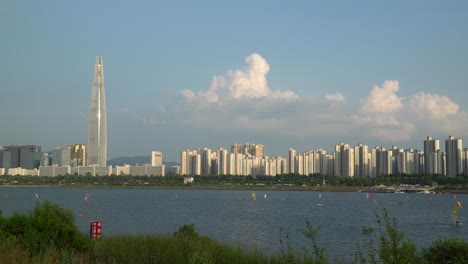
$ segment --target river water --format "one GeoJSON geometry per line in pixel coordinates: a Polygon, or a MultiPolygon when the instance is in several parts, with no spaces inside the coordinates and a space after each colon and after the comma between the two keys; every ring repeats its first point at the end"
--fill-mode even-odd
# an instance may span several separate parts
{"type": "MultiPolygon", "coordinates": [[[[356,251],[356,245],[367,241],[362,232],[363,227],[372,226],[377,227],[376,213],[382,214],[384,208],[398,220],[398,229],[404,233],[406,237],[414,241],[419,249],[438,239],[448,237],[460,237],[468,241],[467,224],[458,226],[450,222],[450,214],[454,205],[457,200],[468,201],[468,195],[440,194],[416,194],[336,192],[288,191],[256,191],[257,200],[252,200],[252,191],[236,190],[191,190],[169,189],[114,189],[46,188],[0,188],[0,209],[5,217],[15,212],[25,213],[32,209],[37,201],[49,200],[71,210],[75,214],[78,227],[84,232],[89,232],[90,221],[97,220],[103,221],[103,235],[167,233],[172,234],[185,224],[194,224],[196,230],[200,235],[211,237],[228,244],[239,245],[249,249],[256,248],[266,253],[279,254],[281,246],[280,239],[286,244],[285,234],[289,235],[289,242],[296,250],[308,245],[307,240],[300,232],[305,228],[307,219],[314,228],[319,228],[317,242],[324,247],[329,256],[342,259],[351,259],[356,251]]],[[[467,211],[462,208],[462,219],[468,219],[467,211]]]]}

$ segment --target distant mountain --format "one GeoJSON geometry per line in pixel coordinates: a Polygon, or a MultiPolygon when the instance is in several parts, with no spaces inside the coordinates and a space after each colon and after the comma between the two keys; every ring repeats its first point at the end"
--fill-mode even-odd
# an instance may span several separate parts
{"type": "MultiPolygon", "coordinates": [[[[122,166],[126,164],[134,166],[136,165],[151,164],[151,157],[147,156],[136,156],[132,157],[120,157],[108,160],[106,165],[117,166],[122,166]]],[[[167,166],[176,166],[180,164],[176,162],[167,162],[163,161],[163,163],[167,166]]]]}

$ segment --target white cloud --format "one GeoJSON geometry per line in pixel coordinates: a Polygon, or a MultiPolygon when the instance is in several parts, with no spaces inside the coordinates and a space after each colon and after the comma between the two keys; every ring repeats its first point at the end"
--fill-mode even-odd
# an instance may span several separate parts
{"type": "Polygon", "coordinates": [[[234,100],[256,98],[286,99],[290,100],[300,98],[293,92],[288,90],[284,91],[276,90],[271,90],[268,86],[266,76],[270,69],[270,67],[265,59],[255,52],[245,59],[247,66],[243,69],[230,70],[223,76],[214,76],[208,90],[196,93],[196,94],[188,90],[183,90],[180,95],[187,100],[196,100],[200,103],[221,103],[230,100],[234,100]]]}
{"type": "MultiPolygon", "coordinates": [[[[177,127],[191,136],[183,137],[188,140],[196,137],[223,138],[229,135],[233,138],[257,138],[259,143],[263,143],[263,139],[270,138],[272,142],[299,142],[303,148],[328,147],[325,143],[355,140],[347,143],[387,142],[393,145],[402,142],[421,140],[427,135],[452,134],[463,137],[468,129],[468,113],[460,111],[460,107],[446,96],[427,93],[419,93],[405,98],[398,95],[401,86],[397,80],[386,80],[382,84],[372,86],[368,94],[357,103],[346,102],[344,94],[330,92],[320,98],[302,97],[290,90],[273,90],[268,86],[267,77],[270,67],[266,60],[255,52],[246,58],[246,64],[243,68],[231,70],[222,75],[214,76],[208,88],[200,91],[194,91],[189,89],[178,91],[174,102],[164,104],[159,113],[153,113],[156,117],[137,118],[144,124],[159,126],[167,123],[169,127],[177,127]]],[[[229,141],[224,144],[234,143],[229,141]]]]}
{"type": "Polygon", "coordinates": [[[465,134],[468,127],[468,113],[460,111],[460,107],[446,96],[436,94],[420,92],[406,99],[396,95],[400,88],[398,81],[385,81],[382,85],[382,87],[374,86],[366,99],[361,100],[360,111],[353,115],[353,120],[369,132],[369,136],[374,137],[383,141],[386,139],[403,141],[418,138],[422,138],[426,135],[431,134],[465,134]]]}
{"type": "Polygon", "coordinates": [[[324,98],[329,102],[334,103],[344,103],[345,101],[344,95],[341,93],[336,93],[334,94],[325,94],[324,98]]]}
{"type": "Polygon", "coordinates": [[[399,91],[399,82],[395,80],[385,80],[381,87],[374,85],[371,91],[369,96],[361,101],[361,112],[370,114],[379,113],[388,113],[395,112],[401,109],[402,103],[403,98],[398,97],[396,93],[399,91]]]}
{"type": "Polygon", "coordinates": [[[361,100],[361,104],[358,112],[352,115],[352,118],[356,125],[360,127],[362,132],[373,138],[392,141],[402,141],[410,139],[414,135],[416,128],[412,123],[401,118],[401,112],[404,108],[404,98],[398,97],[397,93],[399,90],[399,82],[395,80],[385,80],[381,86],[375,85],[372,88],[367,98],[361,100]]]}
{"type": "Polygon", "coordinates": [[[410,100],[409,105],[412,111],[421,118],[437,119],[441,119],[447,117],[447,116],[456,114],[459,110],[459,106],[447,97],[429,93],[420,92],[412,97],[410,100]]]}

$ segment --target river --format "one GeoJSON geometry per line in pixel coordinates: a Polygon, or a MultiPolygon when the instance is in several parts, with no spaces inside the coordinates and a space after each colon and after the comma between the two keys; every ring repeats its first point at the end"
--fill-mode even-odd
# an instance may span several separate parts
{"type": "MultiPolygon", "coordinates": [[[[351,259],[356,251],[356,244],[367,242],[361,228],[368,226],[377,226],[375,214],[382,214],[384,208],[398,220],[398,229],[404,233],[406,237],[414,241],[419,249],[425,247],[437,239],[448,237],[460,237],[468,241],[468,233],[463,225],[457,226],[450,222],[450,213],[456,201],[468,201],[468,194],[419,194],[339,192],[285,191],[256,191],[257,200],[252,200],[252,191],[236,190],[191,190],[169,189],[140,189],[20,188],[0,188],[0,209],[5,217],[15,212],[25,213],[32,209],[37,201],[49,200],[71,210],[75,214],[78,227],[84,232],[88,232],[90,221],[99,220],[103,222],[103,235],[167,233],[171,234],[184,224],[194,224],[196,230],[200,235],[211,237],[228,244],[239,245],[249,249],[254,248],[273,254],[279,254],[281,246],[280,239],[286,246],[286,233],[289,237],[289,243],[297,250],[307,245],[307,240],[300,232],[305,228],[307,219],[315,228],[319,228],[317,242],[326,249],[328,255],[333,258],[351,259]]],[[[462,219],[467,219],[466,209],[461,208],[462,219]]]]}

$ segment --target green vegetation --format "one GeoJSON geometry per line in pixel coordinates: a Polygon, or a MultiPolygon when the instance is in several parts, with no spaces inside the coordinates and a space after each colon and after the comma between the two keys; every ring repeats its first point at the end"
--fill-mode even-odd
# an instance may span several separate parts
{"type": "Polygon", "coordinates": [[[10,260],[15,258],[10,258],[10,251],[18,251],[23,257],[35,260],[45,261],[52,252],[62,251],[71,252],[85,252],[91,250],[91,243],[88,237],[79,231],[75,224],[74,214],[69,210],[61,208],[58,206],[47,201],[41,204],[36,202],[36,207],[27,215],[23,215],[16,213],[6,219],[0,215],[0,237],[1,245],[0,249],[1,255],[10,260]]]}
{"type": "MultiPolygon", "coordinates": [[[[15,214],[9,217],[0,216],[0,263],[194,263],[321,263],[348,263],[344,260],[332,259],[326,255],[326,249],[316,243],[320,228],[312,226],[308,220],[302,234],[309,240],[308,245],[301,250],[294,249],[290,246],[288,233],[280,238],[281,249],[278,255],[267,255],[256,250],[246,250],[238,246],[229,246],[207,237],[200,236],[192,225],[181,226],[173,235],[167,234],[115,236],[93,241],[77,230],[71,212],[47,201],[42,203],[37,203],[35,208],[27,215],[15,214]]],[[[381,215],[376,215],[377,227],[363,227],[364,243],[358,245],[355,257],[350,263],[451,263],[468,263],[468,243],[459,238],[448,238],[435,241],[428,247],[418,251],[414,243],[398,231],[396,219],[389,217],[385,208],[381,215]]]]}
{"type": "Polygon", "coordinates": [[[379,233],[377,234],[374,228],[368,227],[363,228],[363,234],[368,238],[367,249],[366,248],[367,254],[360,251],[356,252],[356,259],[360,263],[424,263],[423,258],[417,254],[416,245],[410,239],[404,239],[404,234],[398,231],[397,226],[397,222],[395,218],[390,218],[387,211],[384,209],[383,215],[376,215],[379,233]],[[375,246],[375,241],[379,241],[379,247],[375,246]]]}
{"type": "Polygon", "coordinates": [[[261,176],[213,175],[190,176],[194,178],[194,182],[189,184],[184,184],[184,177],[179,175],[155,176],[135,176],[129,175],[115,176],[67,175],[54,177],[44,176],[4,176],[0,177],[0,185],[41,185],[75,187],[124,187],[175,188],[202,188],[225,189],[265,189],[288,190],[307,190],[330,191],[359,191],[376,185],[397,186],[403,184],[412,185],[429,186],[438,185],[437,192],[447,191],[468,192],[468,176],[463,176],[449,177],[437,174],[417,174],[413,175],[399,174],[369,178],[344,178],[335,176],[316,174],[306,175],[288,174],[273,176],[261,176]]]}

